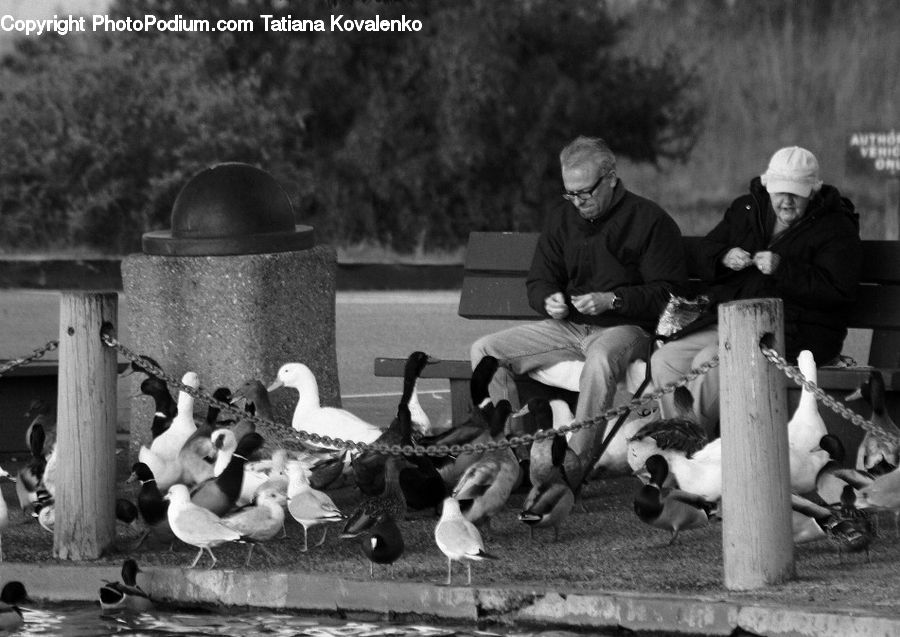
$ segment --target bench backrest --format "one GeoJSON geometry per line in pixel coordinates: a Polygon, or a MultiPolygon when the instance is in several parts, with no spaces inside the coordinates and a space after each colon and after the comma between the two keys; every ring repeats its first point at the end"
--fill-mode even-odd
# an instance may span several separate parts
{"type": "MultiPolygon", "coordinates": [[[[463,283],[458,312],[460,316],[473,319],[535,319],[541,316],[528,305],[525,283],[539,233],[493,232],[471,232],[468,242],[463,283]]],[[[883,241],[863,240],[863,259],[862,276],[856,302],[850,316],[850,328],[875,329],[869,363],[876,366],[897,367],[900,353],[900,241],[883,241]]],[[[700,237],[684,237],[685,245],[688,250],[700,237]]]]}

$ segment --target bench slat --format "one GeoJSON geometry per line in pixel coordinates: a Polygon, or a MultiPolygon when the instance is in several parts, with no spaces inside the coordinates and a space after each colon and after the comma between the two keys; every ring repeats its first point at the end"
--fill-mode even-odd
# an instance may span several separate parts
{"type": "Polygon", "coordinates": [[[471,232],[466,250],[465,271],[489,271],[493,273],[518,273],[525,274],[529,271],[539,233],[485,232],[471,232]]]}
{"type": "Polygon", "coordinates": [[[458,311],[459,316],[471,319],[517,319],[532,320],[543,317],[528,305],[524,276],[465,276],[463,283],[458,311]]]}
{"type": "MultiPolygon", "coordinates": [[[[419,377],[424,378],[459,379],[467,380],[471,378],[472,367],[468,361],[454,360],[443,360],[436,363],[426,365],[419,377]]],[[[393,358],[379,357],[374,360],[374,375],[378,377],[403,377],[405,369],[406,359],[402,358],[393,358]]]]}

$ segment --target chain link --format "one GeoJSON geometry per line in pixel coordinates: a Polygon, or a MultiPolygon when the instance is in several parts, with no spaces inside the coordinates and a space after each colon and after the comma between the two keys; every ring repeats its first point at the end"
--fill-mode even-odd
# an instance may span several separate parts
{"type": "Polygon", "coordinates": [[[855,425],[887,442],[900,443],[900,437],[885,431],[870,420],[866,419],[829,395],[814,383],[805,377],[798,367],[792,365],[784,358],[779,355],[774,349],[761,345],[761,350],[766,359],[802,388],[814,395],[815,399],[825,405],[830,409],[855,425]]]}
{"type": "Polygon", "coordinates": [[[36,360],[44,356],[47,352],[56,350],[58,347],[58,340],[52,340],[43,346],[34,350],[31,354],[20,358],[8,361],[0,366],[0,377],[14,369],[36,360]]]}
{"type": "Polygon", "coordinates": [[[345,440],[294,429],[290,426],[280,422],[271,421],[246,413],[240,408],[217,399],[183,383],[122,344],[108,332],[103,332],[102,337],[104,344],[115,349],[138,367],[162,379],[170,386],[185,392],[204,403],[213,405],[231,414],[259,425],[290,433],[294,440],[346,450],[369,451],[392,455],[402,455],[455,456],[466,453],[483,453],[489,451],[507,449],[530,444],[535,441],[547,439],[559,434],[564,434],[600,425],[631,411],[640,409],[664,395],[708,372],[712,368],[718,366],[718,358],[713,359],[688,372],[684,377],[657,390],[617,407],[609,409],[601,415],[590,420],[572,423],[557,429],[526,434],[507,439],[475,444],[423,446],[371,444],[345,440]]]}

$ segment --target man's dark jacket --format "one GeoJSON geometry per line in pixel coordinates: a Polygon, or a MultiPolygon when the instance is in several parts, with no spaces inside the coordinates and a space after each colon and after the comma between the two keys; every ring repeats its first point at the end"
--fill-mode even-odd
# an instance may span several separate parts
{"type": "Polygon", "coordinates": [[[599,218],[587,222],[571,204],[547,216],[539,239],[527,281],[529,304],[539,313],[546,315],[544,304],[546,297],[560,291],[564,293],[569,307],[568,320],[576,323],[609,326],[628,324],[641,326],[652,333],[673,289],[686,280],[686,265],[680,231],[674,220],[659,206],[651,201],[627,191],[619,179],[615,188],[610,208],[599,218]],[[593,292],[616,292],[624,302],[622,308],[591,316],[578,313],[571,304],[571,296],[593,292]]]}
{"type": "MultiPolygon", "coordinates": [[[[853,304],[860,275],[862,257],[858,217],[851,202],[842,196],[834,186],[825,185],[812,196],[804,216],[774,240],[770,240],[775,221],[769,195],[757,176],[751,181],[749,193],[736,199],[727,210],[723,219],[700,243],[697,253],[690,255],[692,273],[709,282],[708,291],[715,303],[754,298],[782,298],[784,306],[786,354],[792,361],[803,348],[810,350],[820,366],[839,356],[846,332],[848,310],[853,304]],[[740,271],[729,270],[722,263],[722,258],[732,247],[740,247],[752,255],[768,249],[780,257],[780,262],[773,275],[765,275],[752,265],[740,271]]],[[[716,322],[714,310],[703,322],[711,324],[716,322]]]]}

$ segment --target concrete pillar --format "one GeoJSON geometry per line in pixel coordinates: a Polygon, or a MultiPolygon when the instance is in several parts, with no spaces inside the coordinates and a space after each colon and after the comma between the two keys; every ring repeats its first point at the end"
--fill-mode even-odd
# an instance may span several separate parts
{"type": "MultiPolygon", "coordinates": [[[[322,404],[340,405],[335,346],[336,251],[330,246],[314,246],[311,227],[294,225],[293,212],[286,194],[269,174],[244,164],[223,164],[199,173],[181,191],[173,208],[171,232],[148,233],[144,238],[144,254],[129,255],[122,262],[123,288],[131,319],[131,349],[154,358],[164,369],[179,379],[187,370],[198,372],[202,388],[211,394],[218,385],[235,389],[249,379],[258,379],[268,386],[283,362],[304,362],[316,373],[322,404]]],[[[131,452],[134,459],[141,444],[149,444],[154,402],[149,397],[131,398],[131,452]]],[[[272,397],[277,419],[289,427],[297,392],[277,391],[272,397]]],[[[270,444],[281,444],[285,430],[259,431],[270,444]]],[[[135,373],[133,384],[135,395],[144,376],[135,373]]],[[[197,402],[194,413],[205,414],[205,406],[197,402]]]]}

